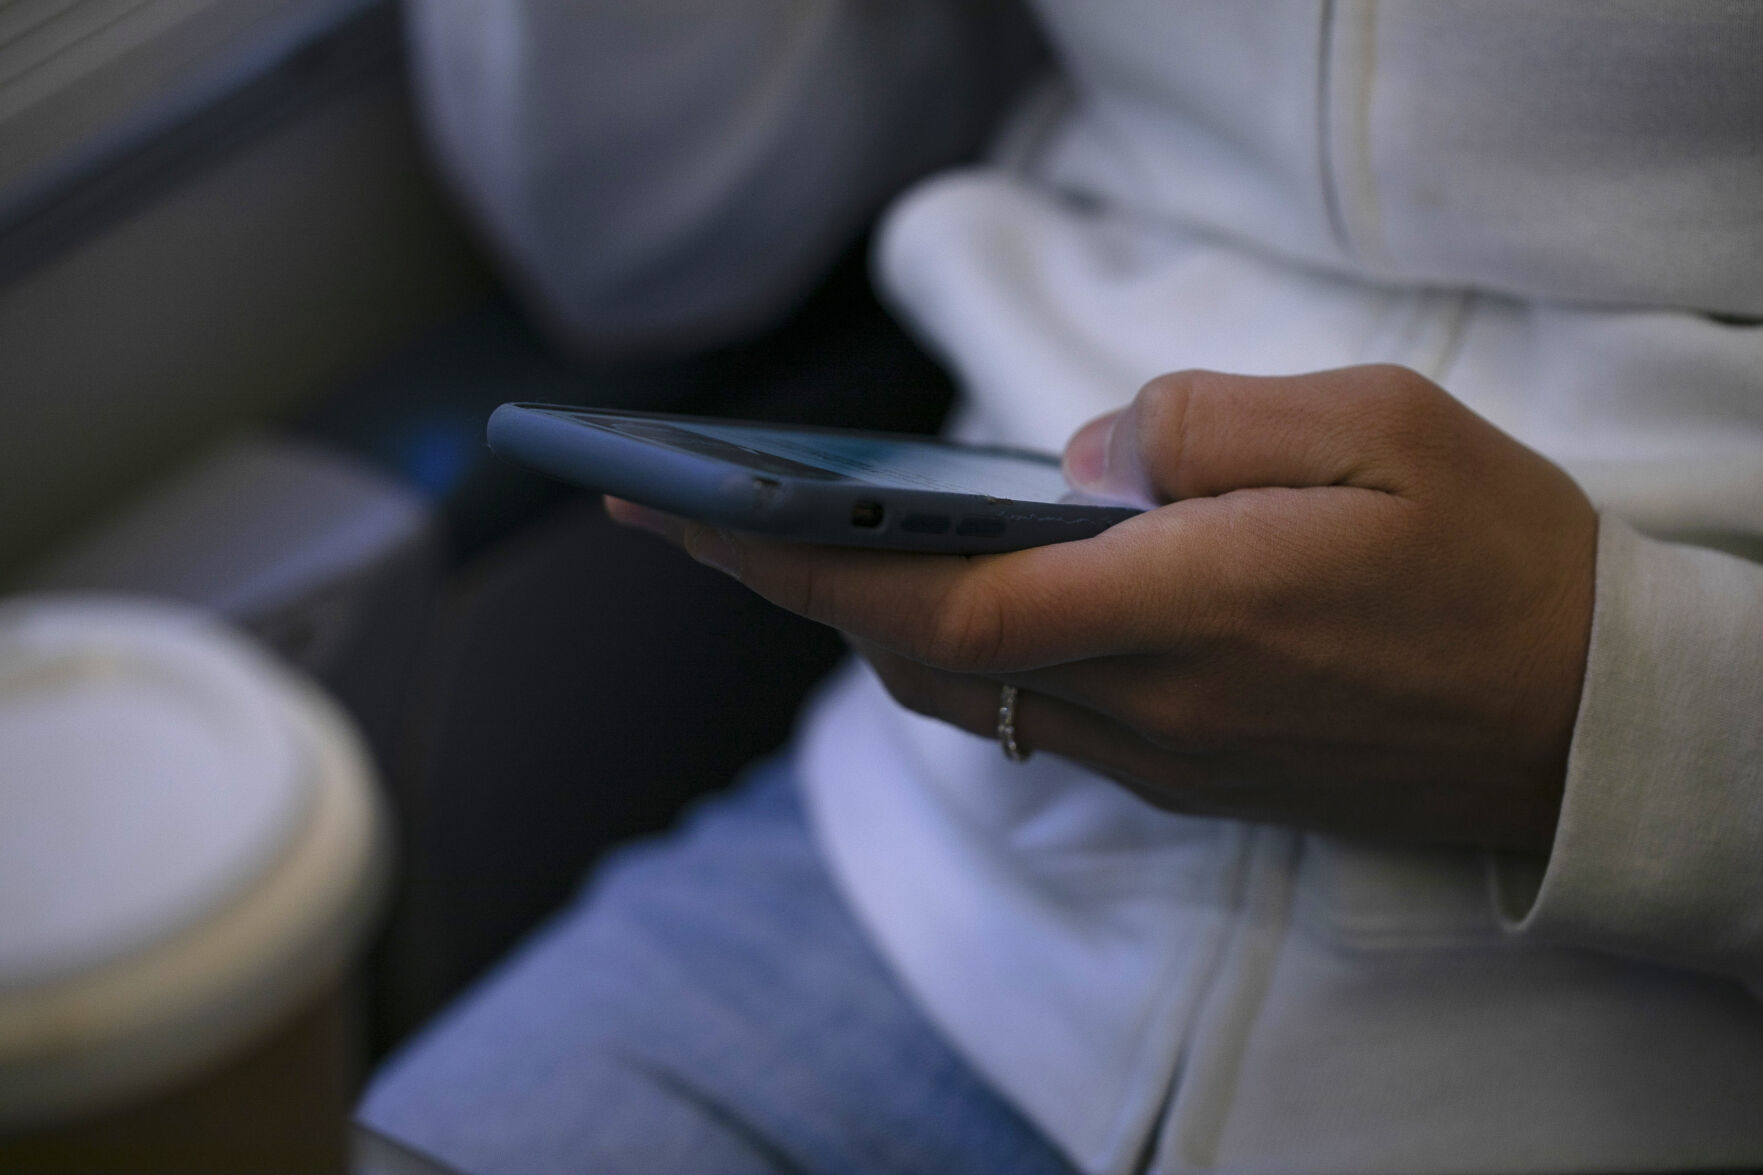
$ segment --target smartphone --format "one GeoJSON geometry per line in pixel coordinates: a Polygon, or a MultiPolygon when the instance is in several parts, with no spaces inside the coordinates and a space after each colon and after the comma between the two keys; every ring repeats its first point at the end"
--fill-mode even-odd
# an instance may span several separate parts
{"type": "Polygon", "coordinates": [[[1137,507],[1082,498],[1067,488],[1057,457],[1023,450],[966,445],[930,438],[862,431],[514,402],[498,407],[488,421],[488,442],[494,452],[582,486],[700,521],[795,541],[948,553],[999,552],[1088,537],[1140,512],[1137,507]]]}

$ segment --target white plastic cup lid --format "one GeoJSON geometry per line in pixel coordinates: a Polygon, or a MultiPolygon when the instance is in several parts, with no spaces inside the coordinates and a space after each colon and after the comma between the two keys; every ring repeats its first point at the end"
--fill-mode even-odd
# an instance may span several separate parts
{"type": "Polygon", "coordinates": [[[356,737],[336,708],[243,638],[198,614],[170,605],[110,597],[36,596],[0,604],[0,1127],[64,1116],[162,1083],[226,1051],[287,1013],[353,952],[378,887],[384,832],[369,769],[356,737]]]}

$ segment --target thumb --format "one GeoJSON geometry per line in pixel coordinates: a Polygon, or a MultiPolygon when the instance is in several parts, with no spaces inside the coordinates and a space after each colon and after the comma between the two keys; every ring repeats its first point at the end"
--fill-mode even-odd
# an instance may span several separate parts
{"type": "Polygon", "coordinates": [[[1442,430],[1456,428],[1469,413],[1423,376],[1398,366],[1365,366],[1285,377],[1253,377],[1191,370],[1161,376],[1145,385],[1127,408],[1087,423],[1068,442],[1063,466],[1073,487],[1090,494],[1149,505],[1249,488],[1350,485],[1402,494],[1413,479],[1412,458],[1419,441],[1437,442],[1442,430]]]}
{"type": "MultiPolygon", "coordinates": [[[[1131,409],[1118,409],[1085,423],[1068,441],[1063,454],[1063,470],[1068,484],[1088,496],[1151,509],[1159,504],[1139,463],[1136,446],[1124,445],[1122,451],[1116,453],[1112,447],[1118,424],[1131,409]]],[[[1119,432],[1123,438],[1136,433],[1136,426],[1130,425],[1119,432]]]]}

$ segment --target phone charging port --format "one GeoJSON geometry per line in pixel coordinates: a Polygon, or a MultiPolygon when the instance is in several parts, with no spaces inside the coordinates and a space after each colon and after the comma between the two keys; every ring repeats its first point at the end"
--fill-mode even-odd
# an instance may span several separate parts
{"type": "Polygon", "coordinates": [[[853,504],[851,515],[851,526],[870,529],[880,526],[884,515],[883,505],[872,501],[859,501],[853,504]]]}

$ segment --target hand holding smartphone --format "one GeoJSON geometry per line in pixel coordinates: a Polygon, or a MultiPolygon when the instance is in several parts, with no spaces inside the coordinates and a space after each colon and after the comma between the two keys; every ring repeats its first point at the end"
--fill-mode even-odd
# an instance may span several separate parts
{"type": "Polygon", "coordinates": [[[1136,507],[1087,500],[1069,490],[1055,456],[1008,448],[965,445],[926,437],[615,410],[516,403],[497,407],[488,424],[488,442],[494,451],[576,484],[703,522],[795,541],[964,554],[998,552],[1088,537],[1141,511],[1136,507]]]}

